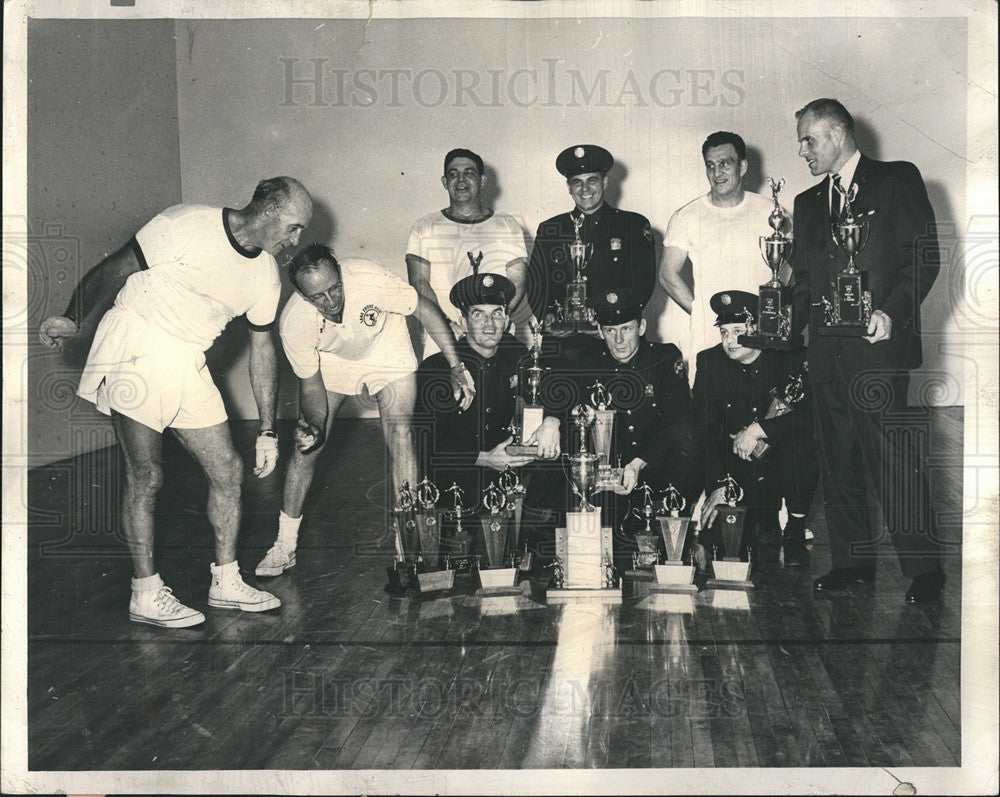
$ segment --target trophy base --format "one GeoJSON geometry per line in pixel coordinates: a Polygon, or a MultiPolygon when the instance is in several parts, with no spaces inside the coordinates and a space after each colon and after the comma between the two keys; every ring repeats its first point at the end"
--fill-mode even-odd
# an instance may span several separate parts
{"type": "Polygon", "coordinates": [[[784,351],[789,351],[804,347],[804,339],[802,335],[795,335],[785,338],[767,335],[756,334],[754,335],[741,335],[737,338],[739,343],[749,348],[758,349],[766,349],[784,351]]]}
{"type": "Polygon", "coordinates": [[[685,565],[678,563],[669,563],[655,566],[656,582],[649,587],[653,591],[676,592],[698,592],[698,587],[694,585],[695,569],[693,565],[685,565]]]}
{"type": "Polygon", "coordinates": [[[417,590],[422,594],[435,592],[452,589],[454,587],[455,575],[455,570],[445,570],[441,571],[432,571],[416,574],[417,590]]]}
{"type": "Polygon", "coordinates": [[[712,563],[713,577],[709,583],[713,581],[736,584],[740,586],[753,586],[749,579],[751,563],[729,558],[716,560],[712,563]]]}
{"type": "Polygon", "coordinates": [[[584,321],[564,321],[552,322],[543,332],[554,337],[566,337],[573,334],[586,334],[598,337],[599,333],[596,327],[592,322],[584,321]]]}
{"type": "Polygon", "coordinates": [[[748,580],[709,579],[705,582],[706,589],[724,589],[743,590],[753,588],[754,586],[753,582],[748,580]]]}
{"type": "Polygon", "coordinates": [[[505,452],[511,456],[529,456],[538,457],[538,445],[511,444],[505,447],[505,452]]]}
{"type": "Polygon", "coordinates": [[[629,569],[623,574],[623,578],[633,581],[651,582],[655,581],[655,575],[651,570],[641,569],[629,569]]]}
{"type": "Polygon", "coordinates": [[[400,562],[386,568],[388,582],[385,587],[385,591],[392,597],[401,597],[406,594],[410,586],[411,578],[411,570],[407,566],[400,562]]]}
{"type": "Polygon", "coordinates": [[[546,602],[550,604],[574,602],[581,600],[609,603],[622,603],[622,588],[605,588],[599,589],[577,588],[549,588],[546,593],[546,602]]]}
{"type": "Polygon", "coordinates": [[[837,337],[867,337],[867,325],[855,324],[841,324],[839,325],[821,325],[815,327],[815,331],[818,336],[837,337]]]}
{"type": "Polygon", "coordinates": [[[519,572],[517,568],[495,568],[479,569],[478,574],[480,588],[476,590],[476,595],[517,595],[523,593],[523,586],[516,583],[519,572]]]}

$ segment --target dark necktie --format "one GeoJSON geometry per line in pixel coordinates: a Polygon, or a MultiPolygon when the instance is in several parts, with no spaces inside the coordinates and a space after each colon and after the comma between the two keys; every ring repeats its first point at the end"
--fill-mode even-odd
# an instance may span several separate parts
{"type": "Polygon", "coordinates": [[[844,206],[844,193],[840,175],[836,173],[832,175],[831,211],[831,215],[834,220],[840,220],[844,206]]]}

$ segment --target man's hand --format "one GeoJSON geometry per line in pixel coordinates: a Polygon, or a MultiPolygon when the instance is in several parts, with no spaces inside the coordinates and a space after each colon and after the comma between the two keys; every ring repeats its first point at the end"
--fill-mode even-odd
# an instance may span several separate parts
{"type": "Polygon", "coordinates": [[[745,460],[749,460],[752,452],[760,441],[766,439],[767,435],[758,422],[753,422],[738,433],[730,436],[733,440],[733,453],[745,460]]]}
{"type": "Polygon", "coordinates": [[[872,314],[865,339],[870,343],[876,343],[890,338],[892,329],[892,318],[882,310],[875,310],[872,314]]]}
{"type": "Polygon", "coordinates": [[[269,475],[275,468],[278,458],[278,440],[276,434],[272,431],[262,431],[257,435],[255,450],[255,464],[254,475],[259,478],[263,478],[269,475]]]}
{"type": "Polygon", "coordinates": [[[643,467],[647,464],[643,459],[636,457],[622,469],[622,477],[621,484],[615,488],[615,492],[622,495],[628,495],[634,490],[638,482],[638,476],[643,467]]]}
{"type": "Polygon", "coordinates": [[[517,468],[528,464],[534,461],[534,457],[529,455],[507,455],[505,448],[513,442],[513,435],[498,444],[493,450],[480,452],[476,462],[477,466],[490,468],[501,473],[508,468],[517,468]]]}
{"type": "Polygon", "coordinates": [[[474,382],[464,363],[460,363],[450,368],[450,380],[453,391],[453,396],[455,400],[460,402],[460,408],[464,411],[470,407],[476,393],[474,382]]]}
{"type": "Polygon", "coordinates": [[[726,504],[725,497],[725,489],[721,487],[711,493],[706,499],[702,507],[700,526],[701,530],[708,530],[714,522],[717,514],[717,506],[726,504]]]}
{"type": "Polygon", "coordinates": [[[318,446],[321,440],[322,431],[318,426],[300,418],[297,423],[294,433],[294,443],[296,448],[300,453],[305,454],[309,453],[318,446]]]}
{"type": "Polygon", "coordinates": [[[71,319],[64,316],[53,316],[44,320],[39,329],[39,336],[42,343],[49,347],[58,347],[62,345],[65,339],[76,335],[78,331],[78,325],[71,319]]]}
{"type": "Polygon", "coordinates": [[[530,437],[526,442],[529,445],[538,444],[538,457],[545,459],[553,459],[559,456],[561,451],[559,428],[559,419],[549,416],[544,419],[541,425],[530,437]]]}

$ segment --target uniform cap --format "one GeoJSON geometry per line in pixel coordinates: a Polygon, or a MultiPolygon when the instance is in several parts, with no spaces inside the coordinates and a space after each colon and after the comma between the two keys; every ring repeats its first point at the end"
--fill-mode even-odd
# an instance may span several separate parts
{"type": "Polygon", "coordinates": [[[588,145],[576,145],[565,150],[558,155],[556,162],[556,168],[562,175],[568,179],[579,174],[594,173],[606,174],[614,164],[613,157],[609,151],[599,146],[587,144],[588,145]]]}
{"type": "Polygon", "coordinates": [[[710,298],[710,307],[717,316],[715,325],[720,326],[732,323],[745,323],[748,318],[752,320],[755,316],[759,297],[749,292],[737,290],[730,290],[717,293],[710,298]]]}
{"type": "Polygon", "coordinates": [[[463,311],[471,306],[485,304],[503,306],[506,310],[515,293],[515,288],[512,282],[505,276],[491,273],[483,273],[471,275],[460,280],[452,287],[449,296],[451,303],[463,311]]]}

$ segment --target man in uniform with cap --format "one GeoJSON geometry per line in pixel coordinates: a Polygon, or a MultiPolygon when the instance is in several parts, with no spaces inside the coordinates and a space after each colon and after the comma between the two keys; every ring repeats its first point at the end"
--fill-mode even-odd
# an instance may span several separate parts
{"type": "Polygon", "coordinates": [[[317,459],[332,429],[334,419],[346,396],[370,395],[378,404],[394,487],[397,491],[404,481],[414,483],[417,471],[411,427],[416,390],[416,363],[404,317],[412,315],[422,323],[441,348],[447,389],[455,402],[467,408],[475,395],[471,379],[456,353],[454,339],[440,308],[401,279],[372,261],[356,258],[337,259],[327,245],[313,244],[296,253],[289,265],[289,277],[296,290],[282,310],[279,327],[282,344],[299,384],[299,418],[285,482],[276,542],[256,568],[257,576],[275,576],[294,566],[298,532],[302,517],[304,501],[314,475],[317,459]]]}
{"type": "MultiPolygon", "coordinates": [[[[505,276],[481,272],[462,279],[450,291],[450,302],[461,310],[460,324],[466,335],[456,345],[456,353],[470,373],[475,386],[476,397],[468,407],[460,406],[447,389],[449,368],[442,352],[425,359],[418,370],[416,424],[429,430],[430,456],[426,458],[424,472],[441,490],[456,482],[462,489],[466,506],[478,507],[483,489],[505,469],[525,467],[535,460],[530,456],[508,454],[505,449],[513,441],[509,426],[514,417],[517,396],[522,388],[518,383],[518,365],[528,354],[527,348],[506,332],[510,322],[508,309],[515,295],[515,287],[505,276]]],[[[539,429],[526,443],[538,443],[540,458],[553,460],[561,451],[559,418],[547,416],[539,429]]],[[[525,477],[526,488],[531,489],[529,478],[525,477]]]]}
{"type": "Polygon", "coordinates": [[[548,219],[538,227],[528,269],[528,299],[536,318],[543,319],[546,313],[551,313],[556,301],[565,303],[566,284],[573,279],[574,270],[568,249],[575,239],[575,228],[579,225],[580,237],[584,244],[593,244],[586,268],[588,306],[611,293],[616,294],[623,305],[645,305],[652,294],[656,273],[653,236],[649,222],[643,215],[611,207],[605,200],[609,171],[614,163],[611,153],[596,145],[576,145],[563,151],[556,160],[556,168],[567,180],[568,190],[575,203],[575,209],[548,219]]]}
{"type": "Polygon", "coordinates": [[[747,333],[747,324],[757,309],[757,295],[736,290],[714,293],[710,301],[722,342],[697,354],[697,373],[693,390],[699,441],[705,455],[704,486],[706,497],[702,512],[702,529],[709,529],[714,519],[717,505],[725,501],[718,483],[726,474],[732,475],[744,490],[744,503],[750,507],[747,530],[759,523],[758,550],[766,557],[775,554],[779,532],[778,512],[784,497],[789,514],[782,538],[785,565],[806,565],[810,559],[805,546],[805,517],[810,507],[818,477],[817,460],[810,408],[804,393],[805,374],[804,349],[787,351],[751,349],[739,343],[739,336],[747,333]],[[781,395],[793,381],[796,401],[786,414],[766,419],[775,392],[781,395]],[[762,440],[770,448],[758,459],[751,454],[762,440]]]}
{"type": "MultiPolygon", "coordinates": [[[[471,150],[460,148],[446,153],[441,183],[449,195],[449,206],[420,218],[411,228],[405,257],[410,284],[422,295],[436,302],[453,325],[458,328],[461,312],[449,299],[449,291],[461,279],[476,273],[493,273],[505,276],[515,285],[515,295],[510,309],[514,319],[515,333],[520,340],[527,340],[532,322],[529,305],[524,301],[527,254],[523,227],[513,216],[484,207],[483,191],[485,179],[483,158],[471,150]]],[[[424,358],[439,350],[433,341],[425,341],[424,358]]]]}

